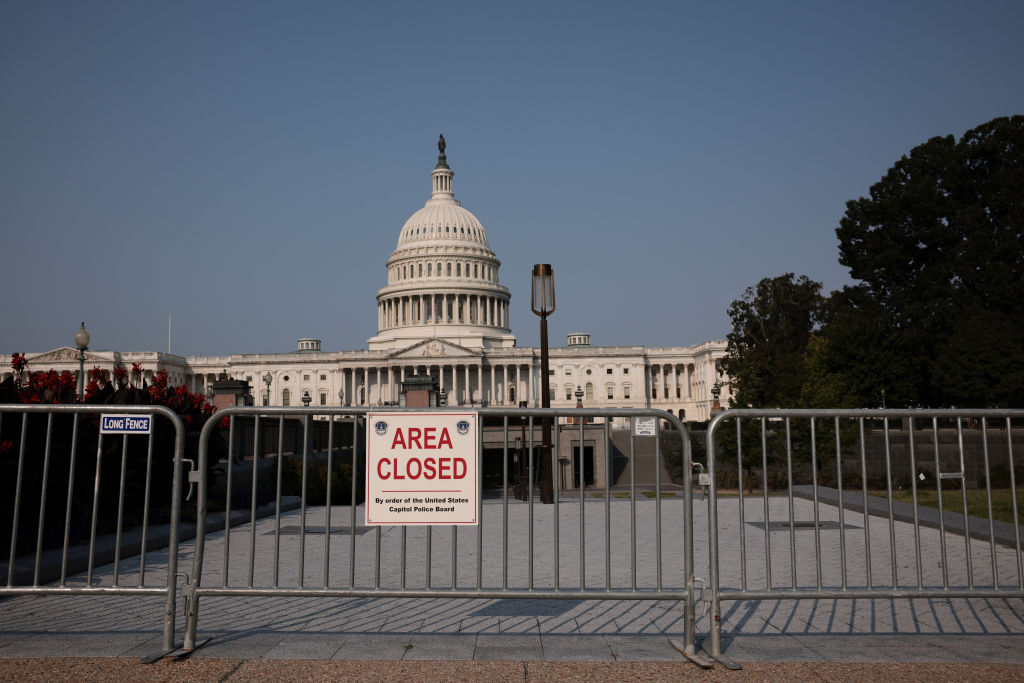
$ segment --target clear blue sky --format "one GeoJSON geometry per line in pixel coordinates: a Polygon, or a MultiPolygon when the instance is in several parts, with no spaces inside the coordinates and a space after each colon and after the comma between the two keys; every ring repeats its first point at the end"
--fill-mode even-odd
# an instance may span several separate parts
{"type": "Polygon", "coordinates": [[[68,344],[84,318],[96,349],[167,350],[167,315],[173,315],[172,351],[185,355],[292,351],[299,336],[320,336],[326,350],[363,348],[376,327],[375,297],[402,224],[428,197],[438,134],[445,133],[457,198],[482,221],[512,293],[512,326],[521,346],[537,344],[537,319],[529,311],[529,269],[539,261],[555,266],[558,309],[550,321],[553,342],[564,345],[568,331],[590,331],[595,344],[669,346],[725,338],[728,304],[759,279],[792,271],[822,281],[828,291],[849,282],[837,259],[836,227],[848,200],[863,195],[901,155],[933,136],[961,133],[997,116],[1024,112],[1024,2],[514,2],[83,2],[0,1],[0,351],[42,351],[68,344]]]}

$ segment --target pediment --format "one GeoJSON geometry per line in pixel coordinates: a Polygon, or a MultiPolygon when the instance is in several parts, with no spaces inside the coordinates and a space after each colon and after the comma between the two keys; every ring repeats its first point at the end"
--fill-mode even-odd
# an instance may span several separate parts
{"type": "Polygon", "coordinates": [[[471,349],[439,338],[431,338],[419,342],[403,349],[396,351],[388,356],[391,359],[410,359],[456,357],[481,357],[482,353],[478,350],[471,349]]]}
{"type": "MultiPolygon", "coordinates": [[[[57,349],[30,357],[26,358],[30,368],[34,370],[43,370],[42,365],[57,363],[78,362],[79,358],[79,352],[77,348],[67,347],[62,347],[57,349]]],[[[87,351],[84,358],[87,362],[92,361],[107,362],[111,359],[87,351]]]]}

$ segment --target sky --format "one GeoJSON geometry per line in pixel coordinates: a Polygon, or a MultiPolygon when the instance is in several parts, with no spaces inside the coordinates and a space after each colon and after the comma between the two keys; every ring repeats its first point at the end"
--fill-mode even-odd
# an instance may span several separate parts
{"type": "Polygon", "coordinates": [[[511,325],[521,347],[538,345],[538,319],[529,309],[529,272],[536,262],[554,266],[558,310],[548,319],[552,345],[564,345],[568,332],[589,332],[595,345],[679,346],[726,338],[728,305],[761,279],[792,272],[821,282],[826,293],[851,282],[839,259],[835,232],[848,201],[864,195],[902,155],[936,135],[957,135],[999,116],[1024,113],[1024,2],[960,2],[499,2],[181,1],[0,2],[0,352],[38,352],[69,345],[84,320],[94,349],[168,351],[180,355],[292,352],[299,337],[320,337],[325,350],[361,349],[377,330],[376,291],[386,283],[386,263],[406,219],[429,198],[438,135],[444,133],[456,198],[482,222],[511,294],[511,325]]]}

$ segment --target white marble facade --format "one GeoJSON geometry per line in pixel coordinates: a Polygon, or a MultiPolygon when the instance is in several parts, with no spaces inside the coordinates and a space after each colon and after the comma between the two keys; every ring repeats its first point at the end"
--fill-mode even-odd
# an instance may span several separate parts
{"type": "MultiPolygon", "coordinates": [[[[424,207],[412,215],[401,230],[396,248],[387,261],[387,282],[377,293],[378,330],[368,341],[368,351],[322,351],[319,338],[300,338],[295,352],[279,354],[241,354],[185,357],[156,352],[87,351],[86,370],[98,365],[110,370],[118,361],[130,370],[132,363],[141,363],[148,379],[159,369],[167,370],[171,382],[203,394],[220,375],[250,382],[255,404],[288,405],[302,405],[301,398],[308,391],[313,405],[374,406],[397,403],[401,381],[412,374],[429,374],[439,379],[451,405],[540,405],[540,349],[517,346],[508,317],[511,292],[499,282],[500,261],[490,249],[482,224],[455,199],[442,138],[438,163],[431,173],[433,190],[424,207]]],[[[687,347],[591,346],[588,333],[575,332],[568,335],[567,346],[550,348],[549,369],[552,407],[575,407],[577,386],[584,392],[584,407],[650,407],[670,411],[689,420],[709,420],[714,382],[722,381],[722,404],[728,400],[728,387],[718,369],[726,348],[726,341],[710,341],[687,347]]],[[[66,347],[39,354],[25,354],[31,370],[78,370],[78,349],[66,347]]]]}

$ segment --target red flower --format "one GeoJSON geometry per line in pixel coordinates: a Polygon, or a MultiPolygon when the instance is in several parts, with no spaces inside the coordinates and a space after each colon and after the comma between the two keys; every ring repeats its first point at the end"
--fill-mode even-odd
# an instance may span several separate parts
{"type": "Polygon", "coordinates": [[[16,372],[20,372],[27,366],[27,362],[25,358],[25,354],[12,353],[11,358],[11,366],[16,372]]]}

